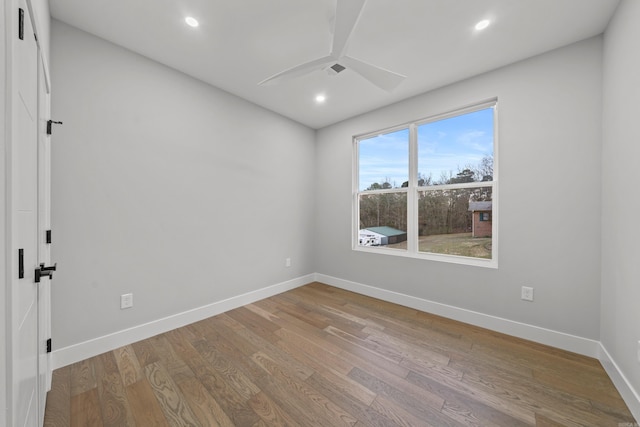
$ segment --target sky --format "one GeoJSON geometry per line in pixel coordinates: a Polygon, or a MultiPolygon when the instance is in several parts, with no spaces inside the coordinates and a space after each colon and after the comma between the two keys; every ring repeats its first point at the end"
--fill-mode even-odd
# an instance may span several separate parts
{"type": "MultiPolygon", "coordinates": [[[[425,177],[431,175],[434,181],[438,181],[443,173],[455,175],[469,165],[474,167],[480,163],[483,157],[493,157],[493,107],[482,110],[418,126],[418,172],[425,177]]],[[[395,187],[400,187],[404,181],[408,181],[409,155],[409,130],[408,128],[359,141],[359,189],[364,190],[375,182],[382,183],[387,179],[395,187]]]]}

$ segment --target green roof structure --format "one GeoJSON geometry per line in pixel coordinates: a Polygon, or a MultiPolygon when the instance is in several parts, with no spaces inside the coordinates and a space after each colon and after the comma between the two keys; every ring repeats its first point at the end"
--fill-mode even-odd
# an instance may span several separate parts
{"type": "Polygon", "coordinates": [[[388,226],[381,226],[377,227],[368,227],[365,229],[384,236],[390,237],[402,235],[406,234],[406,231],[402,231],[388,226]]]}

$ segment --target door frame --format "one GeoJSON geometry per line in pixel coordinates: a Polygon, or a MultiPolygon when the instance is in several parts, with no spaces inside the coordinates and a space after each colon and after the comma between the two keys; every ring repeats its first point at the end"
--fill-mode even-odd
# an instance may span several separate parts
{"type": "MultiPolygon", "coordinates": [[[[37,259],[38,264],[51,265],[51,243],[47,242],[46,231],[51,229],[51,199],[50,195],[51,181],[51,137],[47,133],[47,121],[50,117],[50,91],[41,48],[39,48],[37,78],[37,167],[38,175],[36,212],[38,236],[37,259]]],[[[46,400],[46,394],[51,388],[52,373],[50,348],[48,352],[47,340],[51,338],[51,277],[44,276],[37,288],[38,354],[38,377],[37,386],[39,398],[38,411],[38,421],[41,426],[44,421],[44,415],[46,400]]]]}

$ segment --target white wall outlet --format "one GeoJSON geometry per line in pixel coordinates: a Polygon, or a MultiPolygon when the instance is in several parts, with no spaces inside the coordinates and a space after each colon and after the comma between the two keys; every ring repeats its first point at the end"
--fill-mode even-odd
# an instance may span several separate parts
{"type": "Polygon", "coordinates": [[[125,294],[121,295],[121,309],[124,309],[133,307],[133,294],[131,293],[127,293],[129,294],[125,294]]]}
{"type": "Polygon", "coordinates": [[[521,299],[527,301],[533,301],[534,299],[534,289],[531,287],[522,286],[521,291],[521,299]]]}
{"type": "Polygon", "coordinates": [[[286,258],[285,261],[285,267],[291,267],[291,258],[286,258]]]}

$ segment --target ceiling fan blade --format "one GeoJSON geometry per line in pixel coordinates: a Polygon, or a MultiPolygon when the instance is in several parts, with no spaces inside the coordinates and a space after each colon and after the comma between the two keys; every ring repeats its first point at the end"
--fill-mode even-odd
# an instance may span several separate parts
{"type": "Polygon", "coordinates": [[[342,57],[344,54],[350,37],[361,15],[367,0],[337,0],[336,14],[332,48],[331,53],[333,57],[342,57]]]}
{"type": "Polygon", "coordinates": [[[382,89],[389,92],[393,91],[406,77],[406,76],[369,64],[351,57],[346,56],[341,58],[340,63],[352,70],[382,89]]]}
{"type": "Polygon", "coordinates": [[[336,59],[332,56],[328,56],[301,64],[276,74],[258,83],[258,85],[269,85],[278,83],[281,81],[291,79],[321,69],[330,64],[336,62],[336,59]]]}

